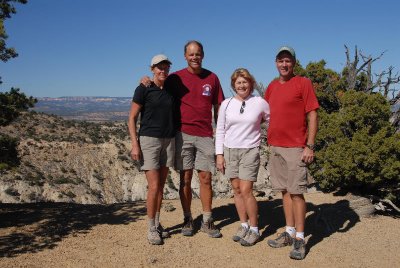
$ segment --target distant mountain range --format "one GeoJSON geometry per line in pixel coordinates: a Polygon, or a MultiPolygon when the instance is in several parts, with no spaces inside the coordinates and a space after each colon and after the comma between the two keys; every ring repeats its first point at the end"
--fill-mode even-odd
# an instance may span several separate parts
{"type": "MultiPolygon", "coordinates": [[[[44,112],[44,113],[57,115],[63,117],[64,119],[96,122],[119,121],[127,121],[129,114],[130,107],[132,99],[131,97],[110,97],[98,96],[94,97],[76,96],[74,97],[64,97],[52,98],[48,97],[38,98],[38,102],[33,109],[38,112],[44,112]]],[[[391,121],[398,131],[400,131],[400,98],[397,101],[393,103],[391,107],[392,113],[391,121]]]]}
{"type": "Polygon", "coordinates": [[[33,109],[38,112],[43,112],[48,114],[52,114],[60,116],[66,119],[70,119],[90,121],[126,121],[128,117],[132,98],[130,97],[104,97],[100,96],[92,97],[87,97],[77,96],[75,97],[64,97],[52,98],[48,97],[38,98],[38,102],[33,109]]]}

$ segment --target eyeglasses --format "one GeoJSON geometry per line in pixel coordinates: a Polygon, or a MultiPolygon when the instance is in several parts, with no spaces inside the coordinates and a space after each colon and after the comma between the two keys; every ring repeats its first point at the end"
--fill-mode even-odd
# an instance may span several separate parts
{"type": "Polygon", "coordinates": [[[244,111],[245,105],[246,107],[245,101],[243,101],[240,109],[240,113],[241,115],[244,111]]]}

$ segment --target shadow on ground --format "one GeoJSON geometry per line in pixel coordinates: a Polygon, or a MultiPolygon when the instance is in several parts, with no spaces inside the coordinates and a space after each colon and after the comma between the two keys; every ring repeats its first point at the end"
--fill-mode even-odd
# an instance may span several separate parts
{"type": "Polygon", "coordinates": [[[24,204],[0,204],[0,230],[2,234],[0,237],[0,257],[12,257],[19,254],[39,252],[45,249],[50,249],[56,247],[58,242],[68,235],[75,235],[79,233],[86,233],[93,227],[97,225],[106,224],[112,225],[125,224],[138,220],[139,217],[146,214],[145,203],[141,201],[128,204],[98,205],[88,205],[64,203],[46,203],[24,204]]]}
{"type": "MultiPolygon", "coordinates": [[[[307,202],[307,211],[305,235],[309,236],[307,242],[307,253],[314,246],[320,242],[325,238],[335,233],[346,232],[356,225],[360,218],[349,205],[349,200],[342,200],[332,204],[325,204],[315,205],[311,203],[307,202]]],[[[285,221],[283,212],[282,199],[275,199],[270,201],[258,201],[259,213],[259,228],[262,234],[260,241],[262,241],[267,237],[283,231],[285,226],[285,221]]],[[[232,203],[222,206],[213,208],[213,213],[215,220],[219,222],[217,226],[219,228],[232,224],[239,226],[239,219],[232,199],[232,203]]],[[[195,218],[200,222],[201,218],[195,218]]]]}

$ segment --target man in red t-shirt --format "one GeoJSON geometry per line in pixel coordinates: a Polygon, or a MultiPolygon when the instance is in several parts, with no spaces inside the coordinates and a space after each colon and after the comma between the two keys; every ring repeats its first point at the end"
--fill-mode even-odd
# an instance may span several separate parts
{"type": "Polygon", "coordinates": [[[192,192],[191,185],[193,170],[196,169],[198,173],[200,184],[200,198],[202,203],[203,215],[201,230],[214,238],[221,237],[220,231],[215,227],[212,217],[212,191],[211,184],[212,174],[215,170],[215,148],[213,139],[212,116],[212,108],[214,108],[214,118],[217,123],[218,108],[224,99],[223,91],[217,76],[209,70],[202,68],[202,61],[204,57],[204,52],[202,44],[197,41],[189,41],[184,48],[184,55],[187,62],[187,67],[174,73],[170,74],[165,82],[165,88],[173,94],[177,102],[176,120],[177,126],[175,163],[176,169],[180,171],[180,187],[179,192],[184,215],[184,222],[181,233],[185,236],[191,236],[194,234],[193,221],[191,210],[192,192]]]}
{"type": "Polygon", "coordinates": [[[271,183],[274,190],[282,191],[283,206],[286,224],[286,230],[274,240],[268,240],[268,244],[274,248],[293,245],[289,256],[294,259],[304,259],[305,255],[304,224],[305,226],[306,204],[303,194],[307,191],[307,172],[306,165],[314,160],[315,139],[318,125],[317,112],[319,105],[311,81],[305,77],[295,76],[294,69],[296,62],[296,56],[293,48],[285,46],[279,49],[276,58],[276,66],[279,73],[279,79],[271,81],[264,96],[270,107],[270,119],[268,133],[268,141],[271,151],[269,162],[269,166],[271,177],[271,183]]]}

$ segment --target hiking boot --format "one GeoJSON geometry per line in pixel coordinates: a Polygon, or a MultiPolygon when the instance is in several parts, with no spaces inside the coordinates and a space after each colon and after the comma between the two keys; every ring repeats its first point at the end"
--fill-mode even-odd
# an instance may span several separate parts
{"type": "Polygon", "coordinates": [[[237,230],[236,234],[232,237],[233,241],[238,242],[243,238],[245,237],[249,229],[249,228],[244,227],[241,225],[237,230]]]}
{"type": "Polygon", "coordinates": [[[293,248],[289,255],[292,259],[300,260],[304,259],[305,255],[305,243],[304,239],[294,239],[293,248]]]}
{"type": "Polygon", "coordinates": [[[193,219],[188,217],[189,218],[185,218],[184,221],[183,226],[181,231],[182,235],[187,236],[193,236],[194,232],[193,221],[193,219]]]}
{"type": "Polygon", "coordinates": [[[156,227],[153,227],[148,230],[148,234],[147,237],[150,244],[155,245],[161,245],[163,243],[162,238],[161,238],[159,233],[156,227]]]}
{"type": "Polygon", "coordinates": [[[240,240],[240,244],[243,246],[252,246],[260,239],[260,235],[259,232],[256,232],[250,229],[249,230],[245,237],[240,240]]]}
{"type": "Polygon", "coordinates": [[[165,239],[163,238],[169,238],[170,236],[169,232],[165,230],[161,224],[161,222],[157,227],[157,231],[158,231],[161,237],[161,238],[165,239]]]}
{"type": "Polygon", "coordinates": [[[215,226],[212,218],[211,218],[206,222],[202,222],[201,227],[201,231],[206,233],[209,237],[216,238],[218,238],[222,236],[222,235],[219,230],[215,226]]]}
{"type": "Polygon", "coordinates": [[[274,248],[278,248],[292,245],[293,243],[294,238],[290,236],[290,234],[285,231],[286,232],[281,233],[275,240],[268,240],[268,245],[274,248]]]}

